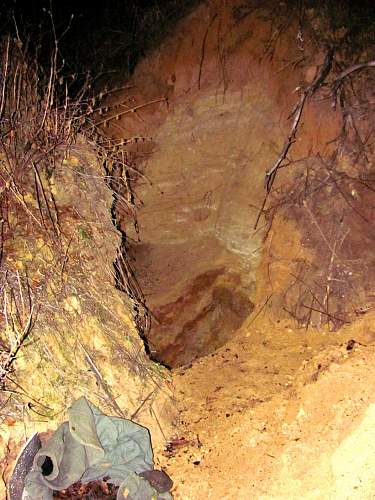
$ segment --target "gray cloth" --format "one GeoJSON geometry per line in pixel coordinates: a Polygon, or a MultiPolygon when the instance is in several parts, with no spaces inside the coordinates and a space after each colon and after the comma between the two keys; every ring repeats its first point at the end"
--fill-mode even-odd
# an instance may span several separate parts
{"type": "Polygon", "coordinates": [[[157,493],[155,489],[151,486],[149,482],[135,473],[130,473],[120,486],[117,496],[117,500],[146,500],[150,499],[155,500],[170,500],[173,498],[169,492],[157,493]]]}
{"type": "Polygon", "coordinates": [[[23,498],[29,500],[51,500],[53,496],[53,490],[63,490],[79,480],[84,483],[109,477],[109,482],[121,486],[119,492],[127,490],[132,494],[127,498],[156,499],[172,499],[170,493],[159,493],[137,474],[144,471],[153,469],[153,458],[149,430],[129,420],[104,415],[91,403],[83,397],[75,402],[69,410],[69,421],[62,424],[56,431],[46,444],[35,456],[33,468],[26,477],[23,498]],[[137,493],[137,488],[142,490],[140,497],[137,493]]]}

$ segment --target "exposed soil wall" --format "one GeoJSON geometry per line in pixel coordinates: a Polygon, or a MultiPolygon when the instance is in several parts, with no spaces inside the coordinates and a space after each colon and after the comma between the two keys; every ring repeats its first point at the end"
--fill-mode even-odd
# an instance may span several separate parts
{"type": "MultiPolygon", "coordinates": [[[[11,237],[3,239],[8,268],[4,274],[3,319],[10,344],[1,339],[1,355],[7,357],[18,337],[14,325],[27,325],[28,312],[21,284],[32,282],[30,298],[37,300],[40,327],[22,356],[15,357],[10,411],[1,414],[1,444],[14,454],[22,433],[51,429],[64,418],[63,411],[73,399],[85,394],[105,412],[135,419],[150,427],[154,440],[156,465],[166,467],[175,482],[175,498],[373,498],[374,373],[373,248],[375,192],[373,169],[374,103],[373,64],[346,71],[353,62],[340,48],[346,29],[329,30],[314,8],[304,10],[304,23],[287,2],[216,1],[202,4],[178,23],[173,33],[139,64],[125,88],[111,91],[104,105],[88,114],[101,129],[100,140],[108,141],[116,156],[105,163],[105,175],[87,140],[76,139],[56,155],[53,170],[38,171],[32,166],[1,187],[18,208],[0,221],[11,237]],[[152,358],[174,369],[171,373],[145,356],[143,341],[152,358]],[[22,196],[14,196],[13,186],[22,186],[22,196]]],[[[3,459],[5,478],[11,462],[3,459]]],[[[358,54],[361,61],[369,61],[366,51],[358,54]]],[[[3,391],[1,405],[9,407],[3,391]]]]}
{"type": "Polygon", "coordinates": [[[173,370],[174,392],[180,417],[167,450],[156,455],[175,480],[175,498],[372,498],[374,485],[370,472],[375,462],[375,449],[371,446],[374,402],[372,369],[374,350],[372,278],[373,192],[373,78],[369,68],[337,83],[337,78],[352,61],[344,58],[339,46],[346,30],[323,31],[335,50],[322,80],[318,81],[327,61],[327,49],[317,38],[320,20],[313,8],[308,11],[313,29],[302,30],[297,17],[289,17],[286,2],[274,3],[272,8],[254,9],[252,2],[205,3],[178,24],[175,33],[137,67],[128,91],[109,100],[106,121],[108,135],[127,141],[127,158],[139,224],[134,228],[118,205],[118,217],[126,234],[134,271],[150,312],[151,328],[146,332],[153,357],[178,370],[173,370]],[[275,164],[290,136],[290,146],[265,201],[265,172],[275,164]],[[307,97],[294,135],[291,129],[305,91],[307,97]]]}
{"type": "MultiPolygon", "coordinates": [[[[264,175],[282,147],[288,126],[288,117],[293,109],[300,89],[312,81],[324,59],[324,53],[310,41],[302,50],[295,41],[295,26],[289,26],[274,43],[270,39],[272,12],[261,12],[238,19],[235,6],[218,3],[200,7],[178,25],[176,32],[160,48],[137,67],[130,90],[110,101],[107,132],[118,139],[131,138],[127,148],[128,158],[142,174],[129,171],[137,207],[138,228],[134,231],[119,207],[119,218],[127,235],[135,273],[151,314],[151,329],[147,334],[154,357],[170,366],[180,365],[213,351],[233,336],[259,300],[257,289],[257,268],[262,257],[263,242],[271,220],[262,218],[254,229],[264,198],[264,175]],[[136,107],[135,114],[125,111],[136,107]]],[[[328,99],[321,98],[306,105],[300,131],[289,160],[319,156],[328,162],[341,127],[341,116],[328,99]]],[[[300,174],[298,162],[284,175],[283,186],[290,175],[300,174]]],[[[288,188],[280,187],[288,198],[288,188]]]]}

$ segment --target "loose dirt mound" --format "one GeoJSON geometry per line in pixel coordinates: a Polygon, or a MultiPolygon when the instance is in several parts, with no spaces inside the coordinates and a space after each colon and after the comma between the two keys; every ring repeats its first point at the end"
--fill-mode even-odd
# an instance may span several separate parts
{"type": "Polygon", "coordinates": [[[221,498],[278,498],[282,499],[301,498],[348,498],[373,499],[374,483],[372,471],[375,464],[374,434],[375,334],[371,328],[374,318],[370,318],[340,333],[298,332],[286,324],[266,328],[264,321],[245,329],[231,342],[211,356],[197,361],[191,368],[178,370],[174,377],[176,396],[180,410],[180,424],[175,431],[180,440],[171,452],[162,454],[158,458],[175,480],[175,497],[182,499],[221,498]]]}

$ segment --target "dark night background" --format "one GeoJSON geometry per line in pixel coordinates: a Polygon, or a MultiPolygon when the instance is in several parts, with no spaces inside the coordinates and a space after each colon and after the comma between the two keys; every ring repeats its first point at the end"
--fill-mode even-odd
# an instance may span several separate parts
{"type": "Polygon", "coordinates": [[[52,11],[57,38],[69,27],[65,35],[59,42],[60,53],[64,59],[67,71],[82,73],[91,71],[95,74],[101,73],[103,78],[108,81],[129,75],[138,60],[152,47],[156,45],[169,28],[194,5],[198,3],[198,0],[104,0],[100,2],[85,0],[7,0],[0,2],[1,8],[0,14],[2,34],[15,32],[15,24],[22,40],[28,40],[31,46],[39,46],[39,53],[48,57],[54,38],[52,34],[50,17],[48,12],[52,11]]]}
{"type": "MultiPolygon", "coordinates": [[[[72,72],[83,75],[89,71],[96,76],[100,73],[102,82],[111,83],[122,80],[130,74],[138,60],[157,44],[174,25],[177,21],[201,0],[104,0],[100,2],[85,0],[2,0],[0,4],[0,27],[2,34],[9,32],[14,33],[16,20],[18,32],[23,41],[28,40],[30,47],[37,47],[41,63],[44,57],[48,59],[54,40],[51,28],[51,22],[48,12],[52,10],[54,23],[58,38],[70,26],[63,38],[59,40],[60,55],[64,58],[64,69],[67,73],[72,72]]],[[[366,37],[366,46],[375,46],[375,0],[350,1],[346,0],[289,0],[282,3],[294,17],[303,8],[313,8],[327,19],[332,30],[345,26],[348,31],[346,38],[348,47],[358,48],[359,40],[366,37]]],[[[259,8],[275,0],[243,0],[243,4],[259,8]]]]}

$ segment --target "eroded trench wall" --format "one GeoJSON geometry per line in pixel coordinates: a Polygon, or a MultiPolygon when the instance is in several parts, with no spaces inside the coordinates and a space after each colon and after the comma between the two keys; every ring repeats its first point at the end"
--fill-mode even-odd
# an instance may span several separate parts
{"type": "MultiPolygon", "coordinates": [[[[255,231],[254,226],[264,199],[264,174],[277,158],[289,129],[288,117],[298,98],[298,88],[311,83],[325,55],[308,43],[302,48],[296,41],[297,27],[290,23],[287,30],[275,37],[272,12],[259,11],[242,16],[238,14],[239,4],[233,1],[199,6],[181,22],[161,46],[139,64],[131,81],[132,86],[126,93],[111,98],[109,118],[119,111],[118,119],[109,119],[106,133],[119,139],[128,139],[128,159],[142,175],[129,170],[137,207],[138,233],[118,205],[118,217],[127,236],[134,272],[151,313],[151,329],[148,336],[152,353],[156,359],[170,366],[189,364],[195,357],[208,354],[231,338],[251,314],[259,301],[257,278],[269,224],[262,216],[255,231]],[[136,112],[125,112],[137,106],[136,112]]],[[[305,109],[300,133],[293,147],[292,157],[299,158],[318,153],[324,157],[330,153],[333,139],[337,136],[340,120],[328,100],[310,101],[305,109]]],[[[286,269],[300,251],[299,237],[289,232],[280,243],[278,265],[286,269]]]]}

